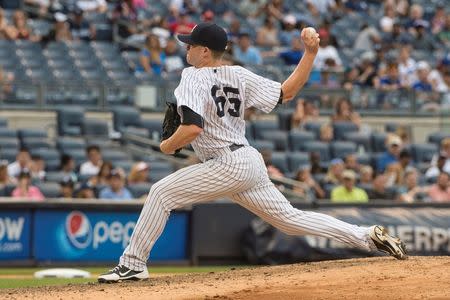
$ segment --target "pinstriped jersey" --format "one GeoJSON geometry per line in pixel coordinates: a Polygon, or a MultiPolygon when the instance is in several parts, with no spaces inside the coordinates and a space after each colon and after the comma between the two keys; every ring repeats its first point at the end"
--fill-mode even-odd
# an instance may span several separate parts
{"type": "Polygon", "coordinates": [[[244,109],[254,107],[268,113],[275,107],[279,100],[281,89],[281,84],[253,73],[240,66],[221,66],[219,67],[204,67],[200,68],[190,67],[183,70],[181,81],[174,93],[177,101],[178,111],[182,118],[181,106],[187,106],[203,118],[203,131],[191,144],[198,157],[203,161],[220,155],[220,150],[233,144],[248,145],[245,132],[244,109]]]}

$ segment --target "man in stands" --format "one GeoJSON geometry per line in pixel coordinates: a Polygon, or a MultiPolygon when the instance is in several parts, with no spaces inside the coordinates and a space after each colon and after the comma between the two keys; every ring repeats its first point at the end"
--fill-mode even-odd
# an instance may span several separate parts
{"type": "Polygon", "coordinates": [[[386,145],[387,151],[382,154],[378,159],[376,165],[378,174],[384,173],[384,172],[386,168],[389,164],[398,162],[400,153],[402,149],[402,143],[401,139],[397,136],[395,135],[391,135],[386,138],[386,145]]]}
{"type": "Polygon", "coordinates": [[[119,200],[130,200],[134,198],[131,193],[125,186],[125,174],[123,170],[119,168],[112,170],[110,176],[110,186],[107,187],[101,190],[99,196],[100,199],[119,200]]]}
{"type": "Polygon", "coordinates": [[[97,145],[91,145],[86,148],[86,152],[88,159],[89,160],[85,162],[81,165],[80,170],[80,175],[93,176],[98,174],[101,166],[102,164],[102,157],[100,149],[97,145]]]}
{"type": "Polygon", "coordinates": [[[343,181],[343,185],[333,188],[331,195],[331,202],[339,202],[343,203],[348,202],[368,202],[368,196],[366,192],[362,189],[355,186],[356,178],[356,173],[352,170],[345,170],[342,174],[343,181]]]}
{"type": "Polygon", "coordinates": [[[434,202],[450,202],[450,174],[449,174],[445,172],[441,172],[438,177],[437,180],[436,184],[432,185],[428,191],[428,195],[431,201],[434,202]]]}
{"type": "Polygon", "coordinates": [[[31,157],[29,151],[25,148],[21,148],[16,156],[16,161],[8,165],[8,172],[9,176],[14,177],[18,177],[19,174],[24,170],[28,170],[30,166],[31,162],[31,157]]]}

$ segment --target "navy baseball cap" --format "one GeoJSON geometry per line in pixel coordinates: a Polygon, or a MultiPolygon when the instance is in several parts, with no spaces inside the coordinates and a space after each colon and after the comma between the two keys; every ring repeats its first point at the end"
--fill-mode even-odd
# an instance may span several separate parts
{"type": "Polygon", "coordinates": [[[190,34],[184,35],[178,35],[177,38],[182,42],[191,45],[200,45],[216,51],[224,51],[226,47],[228,41],[226,32],[223,28],[213,23],[205,22],[201,23],[194,27],[190,34]]]}

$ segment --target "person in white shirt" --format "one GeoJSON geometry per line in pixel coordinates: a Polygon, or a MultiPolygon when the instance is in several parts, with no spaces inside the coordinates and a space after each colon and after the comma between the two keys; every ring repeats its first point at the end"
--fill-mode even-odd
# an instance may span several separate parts
{"type": "Polygon", "coordinates": [[[91,12],[104,13],[107,11],[107,5],[105,0],[78,0],[77,2],[77,6],[82,10],[87,13],[91,12]]]}
{"type": "Polygon", "coordinates": [[[18,176],[22,171],[26,169],[28,170],[30,166],[31,162],[31,157],[29,151],[25,148],[21,148],[17,154],[16,157],[16,161],[8,165],[8,172],[9,176],[14,177],[18,177],[18,176]]]}
{"type": "Polygon", "coordinates": [[[102,164],[102,157],[100,149],[97,145],[91,145],[86,148],[86,152],[88,159],[89,160],[85,162],[81,165],[80,170],[80,175],[82,175],[93,176],[98,174],[101,166],[102,164]]]}
{"type": "Polygon", "coordinates": [[[330,44],[329,35],[326,31],[322,30],[319,31],[320,37],[320,45],[314,64],[315,64],[315,68],[320,70],[324,68],[326,60],[331,58],[335,61],[337,69],[342,68],[342,62],[340,58],[337,50],[334,46],[330,44]]]}

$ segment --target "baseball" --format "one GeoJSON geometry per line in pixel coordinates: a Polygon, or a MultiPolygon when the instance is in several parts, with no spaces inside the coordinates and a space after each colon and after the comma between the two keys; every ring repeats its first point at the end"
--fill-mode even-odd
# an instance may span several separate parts
{"type": "Polygon", "coordinates": [[[317,32],[316,31],[313,27],[308,27],[304,29],[305,31],[305,37],[310,38],[316,37],[317,32]]]}

